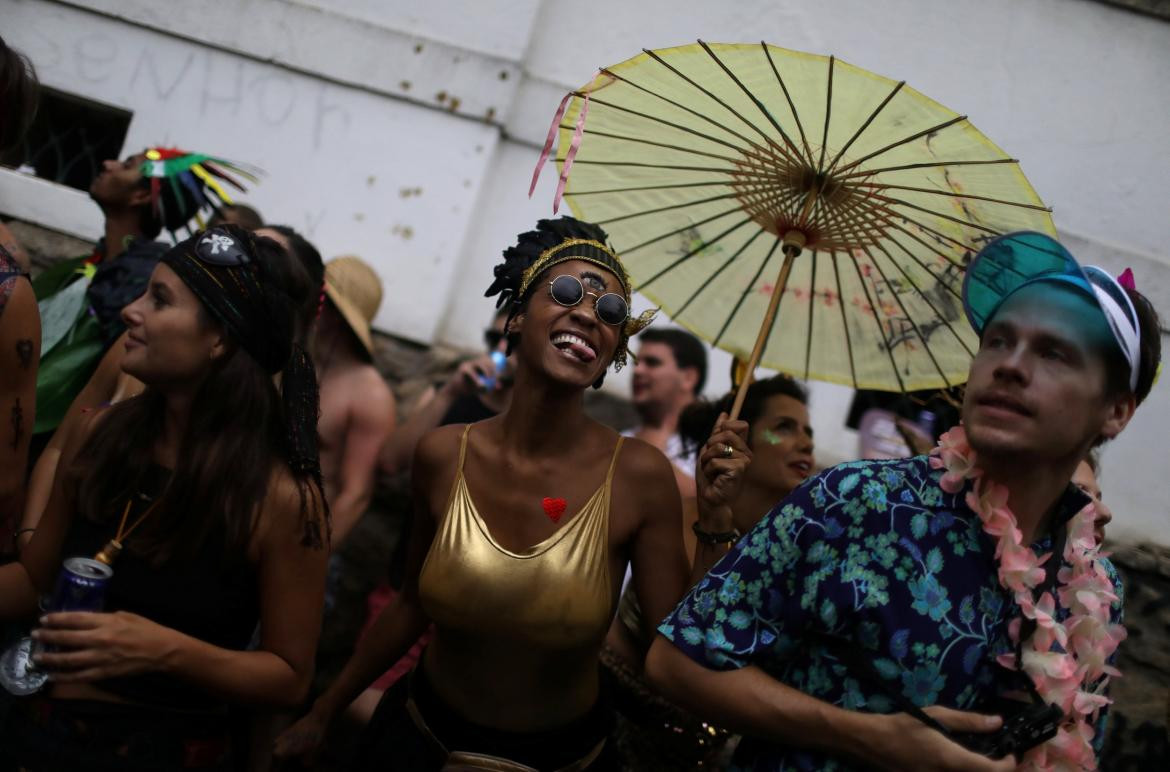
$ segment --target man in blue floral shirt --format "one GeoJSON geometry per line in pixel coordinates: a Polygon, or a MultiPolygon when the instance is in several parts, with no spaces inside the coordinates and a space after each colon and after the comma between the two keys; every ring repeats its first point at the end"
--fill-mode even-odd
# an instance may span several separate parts
{"type": "MultiPolygon", "coordinates": [[[[925,769],[1014,770],[1012,757],[996,761],[972,752],[899,709],[891,695],[900,694],[952,731],[987,733],[1000,728],[1001,718],[980,713],[1009,685],[995,658],[1012,650],[1006,627],[1022,613],[997,576],[996,542],[966,502],[968,487],[947,494],[927,458],[842,464],[806,481],[744,536],[663,622],[647,660],[647,674],[668,696],[707,719],[746,734],[735,755],[736,770],[925,769]]],[[[1082,269],[1062,247],[1041,234],[1021,233],[994,240],[972,262],[964,288],[966,313],[982,342],[971,368],[963,410],[966,434],[986,477],[1005,486],[1024,541],[1037,555],[1053,551],[1052,535],[1090,500],[1068,482],[1087,449],[1120,433],[1152,385],[1161,355],[1157,319],[1145,298],[1094,268],[1082,269]]],[[[708,507],[722,505],[711,492],[719,472],[706,459],[697,483],[708,507]]]]}

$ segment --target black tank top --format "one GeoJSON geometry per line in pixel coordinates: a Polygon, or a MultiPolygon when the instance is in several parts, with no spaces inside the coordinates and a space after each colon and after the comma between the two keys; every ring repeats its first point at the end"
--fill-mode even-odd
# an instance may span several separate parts
{"type": "MultiPolygon", "coordinates": [[[[242,557],[226,557],[221,540],[211,537],[191,560],[172,559],[155,566],[127,548],[114,562],[114,572],[107,589],[105,611],[128,611],[224,649],[245,650],[251,641],[259,618],[259,593],[255,567],[242,557]]],[[[102,681],[94,685],[132,701],[179,710],[206,710],[221,707],[222,701],[181,680],[150,674],[102,681]]],[[[75,517],[62,549],[62,559],[75,556],[93,557],[117,531],[116,523],[96,523],[79,515],[75,517]]],[[[150,469],[144,489],[131,507],[129,523],[143,512],[153,498],[149,492],[161,491],[170,471],[157,467],[150,469]]]]}

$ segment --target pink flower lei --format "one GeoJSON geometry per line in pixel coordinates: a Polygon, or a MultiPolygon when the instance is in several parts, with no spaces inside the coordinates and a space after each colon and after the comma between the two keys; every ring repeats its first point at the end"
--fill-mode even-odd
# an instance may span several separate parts
{"type": "MultiPolygon", "coordinates": [[[[1054,738],[1026,753],[1018,770],[1096,770],[1098,762],[1092,746],[1094,723],[1102,707],[1111,702],[1104,694],[1110,676],[1120,676],[1120,672],[1106,663],[1126,634],[1124,627],[1110,622],[1110,605],[1118,599],[1111,580],[1098,561],[1102,556],[1094,535],[1095,507],[1090,503],[1069,521],[1063,557],[1065,564],[1057,573],[1059,603],[1070,612],[1063,622],[1057,619],[1056,600],[1049,591],[1035,599],[1034,591],[1044,580],[1046,572],[1042,566],[1052,555],[1038,556],[1024,543],[1015,516],[1007,506],[1008,488],[984,478],[961,425],[942,435],[929,460],[933,469],[945,469],[939,484],[946,493],[959,493],[968,479],[976,480],[973,489],[967,494],[966,503],[980,517],[985,531],[997,539],[998,578],[1002,586],[1012,592],[1024,616],[1037,622],[1035,631],[1020,649],[1023,662],[1018,664],[1015,653],[1002,654],[998,660],[1005,667],[1022,670],[1031,678],[1043,700],[1059,706],[1067,717],[1054,738]]],[[[1021,618],[1010,621],[1007,631],[1013,644],[1019,643],[1021,618]]]]}

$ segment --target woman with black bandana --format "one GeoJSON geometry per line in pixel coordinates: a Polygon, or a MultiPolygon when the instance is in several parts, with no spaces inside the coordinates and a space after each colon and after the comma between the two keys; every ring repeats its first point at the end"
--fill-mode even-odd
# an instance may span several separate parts
{"type": "Polygon", "coordinates": [[[311,364],[293,340],[295,307],[279,245],[234,226],[220,226],[179,243],[156,266],[145,294],[122,311],[130,333],[123,368],[148,385],[142,395],[93,413],[69,444],[44,517],[18,563],[0,569],[0,616],[10,618],[35,612],[39,593],[48,593],[63,559],[81,555],[112,564],[104,613],[72,612],[46,614],[34,635],[52,649],[35,660],[53,675],[45,691],[22,700],[6,723],[0,753],[12,753],[25,770],[227,770],[233,765],[228,705],[296,706],[307,693],[320,618],[329,532],[315,444],[316,386],[311,364]],[[259,647],[245,650],[259,621],[259,647]]]}
{"type": "MultiPolygon", "coordinates": [[[[412,480],[416,512],[403,592],[380,615],[335,683],[315,703],[311,713],[277,740],[278,755],[313,754],[329,722],[376,677],[402,656],[431,621],[436,631],[416,670],[386,693],[357,748],[351,769],[611,770],[617,765],[605,743],[611,718],[600,690],[597,657],[612,618],[626,565],[633,562],[633,583],[649,619],[656,620],[672,608],[690,582],[680,534],[681,505],[670,462],[652,445],[626,438],[584,414],[584,390],[599,385],[610,364],[623,365],[628,338],[650,320],[629,317],[630,283],[624,268],[598,226],[565,218],[542,222],[506,251],[488,293],[510,304],[507,328],[516,358],[511,404],[501,415],[473,424],[444,426],[422,437],[415,454],[412,480]]],[[[721,485],[727,458],[747,451],[735,424],[716,432],[703,472],[721,485]]],[[[699,526],[708,531],[730,531],[730,512],[702,511],[699,526]]],[[[716,537],[698,550],[698,571],[712,564],[727,549],[716,537]]]]}

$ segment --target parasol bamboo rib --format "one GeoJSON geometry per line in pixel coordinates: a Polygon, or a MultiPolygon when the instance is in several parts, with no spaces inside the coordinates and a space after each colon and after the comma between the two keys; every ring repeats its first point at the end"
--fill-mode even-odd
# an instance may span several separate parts
{"type": "Polygon", "coordinates": [[[696,298],[720,275],[747,249],[753,244],[758,237],[766,232],[762,230],[758,230],[711,275],[699,284],[699,288],[676,310],[671,315],[675,318],[681,318],[685,311],[696,298]]]}
{"type": "Polygon", "coordinates": [[[828,139],[828,132],[830,123],[832,102],[833,79],[835,60],[834,56],[829,57],[825,121],[819,159],[816,167],[818,171],[822,171],[828,139]]]}
{"type": "MultiPolygon", "coordinates": [[[[867,222],[873,223],[873,219],[869,204],[863,199],[858,198],[847,206],[835,208],[826,208],[822,227],[830,228],[845,237],[854,236],[858,245],[866,242],[865,236],[883,232],[879,229],[866,229],[863,225],[867,222]]],[[[850,243],[849,248],[856,245],[850,243]]]]}
{"type": "Polygon", "coordinates": [[[905,84],[905,81],[900,81],[874,110],[853,135],[841,148],[834,157],[830,163],[828,168],[823,172],[827,175],[832,174],[840,160],[851,146],[872,123],[881,112],[897,94],[905,84]]]}
{"type": "MultiPolygon", "coordinates": [[[[895,219],[909,222],[941,239],[943,235],[924,224],[907,215],[893,210],[867,199],[857,199],[854,205],[848,209],[857,211],[858,216],[874,216],[876,212],[886,216],[876,217],[880,222],[884,222],[889,226],[910,234],[893,220],[895,219]]],[[[957,262],[943,253],[936,250],[919,239],[915,239],[920,243],[936,253],[935,254],[959,268],[964,266],[957,262]]],[[[857,232],[866,233],[864,229],[856,225],[850,229],[857,232]]],[[[848,245],[842,248],[848,249],[848,245]]]]}
{"type": "MultiPolygon", "coordinates": [[[[655,97],[708,123],[728,133],[741,140],[749,147],[757,146],[755,142],[731,128],[719,123],[708,116],[684,105],[661,94],[645,87],[621,75],[607,70],[602,70],[607,74],[647,94],[655,97]]],[[[597,102],[596,98],[591,97],[591,102],[597,102]]],[[[739,151],[743,148],[732,146],[739,151]]],[[[616,108],[631,111],[627,108],[616,108]]],[[[708,137],[699,132],[700,136],[708,137]]],[[[612,106],[618,106],[603,102],[612,106]]]]}
{"type": "Polygon", "coordinates": [[[775,145],[774,141],[761,129],[709,90],[696,82],[665,61],[654,52],[647,49],[642,49],[656,61],[718,104],[763,138],[768,144],[780,150],[782,155],[787,156],[787,152],[779,146],[775,145]]]}
{"type": "Polygon", "coordinates": [[[799,117],[797,110],[784,81],[779,73],[766,43],[761,40],[761,46],[774,74],[780,86],[795,120],[802,142],[807,160],[809,165],[813,165],[812,152],[807,140],[802,123],[799,117]]]}
{"type": "Polygon", "coordinates": [[[853,179],[859,177],[869,177],[889,172],[910,170],[915,169],[957,166],[992,165],[1001,164],[1017,164],[1019,159],[1009,158],[1001,159],[940,161],[936,162],[927,162],[863,170],[845,174],[839,172],[834,175],[836,179],[841,180],[853,179]]]}
{"type": "MultiPolygon", "coordinates": [[[[879,218],[890,227],[923,246],[936,256],[941,258],[950,265],[965,271],[965,264],[938,250],[938,248],[907,229],[895,220],[900,219],[913,224],[930,234],[940,243],[950,240],[946,235],[934,230],[914,219],[885,209],[880,208],[876,210],[886,216],[879,218]]],[[[903,246],[903,248],[908,254],[912,253],[903,246]]]]}
{"type": "MultiPolygon", "coordinates": [[[[969,249],[966,245],[945,234],[931,228],[927,225],[905,213],[895,211],[887,207],[875,204],[871,198],[865,202],[864,206],[875,212],[882,212],[886,217],[881,219],[892,227],[896,228],[917,241],[943,259],[959,268],[965,269],[965,265],[918,238],[897,223],[896,220],[901,220],[911,223],[934,236],[941,241],[946,241],[956,245],[963,249],[969,249]]],[[[963,221],[959,224],[968,224],[963,221]]]]}
{"type": "Polygon", "coordinates": [[[608,219],[595,221],[599,225],[607,225],[647,215],[659,214],[663,212],[683,209],[699,205],[732,198],[737,198],[737,194],[732,193],[666,206],[656,209],[637,212],[608,219]]]}
{"type": "Polygon", "coordinates": [[[739,173],[739,170],[713,167],[702,167],[668,164],[658,164],[630,161],[604,161],[589,159],[577,159],[574,164],[601,166],[614,166],[657,169],[671,171],[689,171],[718,173],[733,176],[739,173]]]}
{"type": "MultiPolygon", "coordinates": [[[[961,294],[940,276],[935,274],[922,260],[890,233],[886,231],[885,238],[898,247],[939,285],[951,293],[958,302],[962,302],[961,294]]],[[[875,246],[901,271],[908,281],[919,293],[937,315],[945,322],[945,318],[914,283],[898,261],[894,260],[893,256],[879,244],[875,246]]],[[[868,212],[861,215],[871,221],[875,219],[915,239],[926,248],[930,249],[929,245],[915,237],[903,228],[892,222],[887,218],[877,218],[868,212]]],[[[973,354],[952,327],[952,331],[969,354],[973,354]]],[[[959,268],[964,268],[960,263],[948,263],[959,268]]]]}
{"type": "Polygon", "coordinates": [[[886,258],[903,276],[908,286],[912,287],[919,297],[931,310],[957,341],[970,356],[974,356],[974,353],[963,338],[947,319],[943,312],[939,310],[926,293],[916,284],[898,261],[878,244],[877,248],[886,258]]]}
{"type": "Polygon", "coordinates": [[[838,307],[840,311],[845,338],[851,378],[853,389],[858,388],[855,365],[852,346],[851,335],[849,330],[848,319],[845,308],[845,297],[841,282],[837,255],[834,251],[831,256],[837,292],[838,307]]]}
{"type": "Polygon", "coordinates": [[[874,200],[884,201],[890,204],[910,208],[938,218],[947,220],[995,235],[999,235],[999,232],[987,226],[967,220],[935,211],[900,199],[896,199],[873,193],[870,198],[874,200]]]}
{"type": "Polygon", "coordinates": [[[746,88],[746,87],[704,41],[698,40],[699,44],[703,49],[755,105],[776,130],[784,141],[799,158],[800,149],[758,98],[746,88]]]}
{"type": "Polygon", "coordinates": [[[642,291],[651,284],[676,267],[691,257],[717,243],[731,233],[752,221],[753,220],[749,217],[724,231],[713,238],[705,241],[698,247],[689,251],[671,264],[640,284],[635,288],[639,291],[642,291]]]}
{"type": "MultiPolygon", "coordinates": [[[[653,164],[635,161],[602,161],[590,159],[579,159],[574,163],[582,165],[645,168],[669,171],[685,171],[708,172],[723,174],[733,178],[744,178],[769,182],[773,181],[773,176],[771,172],[744,171],[754,168],[746,164],[735,169],[691,166],[674,164],[653,164]]],[[[764,167],[754,167],[762,170],[764,167]]]]}
{"type": "MultiPolygon", "coordinates": [[[[738,153],[742,152],[742,148],[724,140],[661,117],[655,116],[605,100],[590,96],[591,105],[598,105],[636,116],[657,124],[664,125],[714,143],[728,147],[738,153]]],[[[731,129],[721,126],[703,115],[695,114],[699,117],[704,118],[713,125],[726,131],[750,146],[755,146],[754,142],[731,129]]],[[[575,124],[567,127],[563,124],[559,127],[575,130],[575,124]]],[[[575,96],[580,96],[579,92],[573,92],[575,96]]]]}
{"type": "Polygon", "coordinates": [[[742,208],[736,206],[736,208],[724,211],[700,221],[686,224],[682,227],[661,235],[657,236],[639,244],[622,250],[623,255],[628,254],[667,238],[677,235],[686,231],[736,213],[742,213],[742,208]]]}
{"type": "MultiPolygon", "coordinates": [[[[887,235],[888,240],[897,246],[920,267],[933,278],[953,296],[956,301],[962,303],[961,293],[955,289],[941,276],[930,270],[929,266],[925,263],[907,247],[890,234],[887,235]]],[[[898,228],[899,232],[916,240],[913,234],[911,234],[903,229],[898,228]]],[[[948,262],[949,265],[955,265],[961,269],[963,266],[948,262]]],[[[926,243],[919,240],[919,243],[926,243]]]]}
{"type": "Polygon", "coordinates": [[[841,206],[833,207],[823,206],[811,223],[819,229],[831,228],[832,237],[827,238],[823,236],[815,245],[823,251],[833,245],[847,250],[855,242],[862,243],[881,231],[869,231],[861,226],[858,217],[868,211],[869,204],[862,197],[854,197],[841,206]]]}
{"type": "MultiPolygon", "coordinates": [[[[870,222],[877,222],[908,237],[951,266],[965,271],[965,264],[952,258],[948,255],[910,231],[897,221],[899,219],[912,224],[934,236],[940,243],[949,239],[947,236],[912,218],[879,206],[866,206],[858,215],[870,222]]],[[[942,282],[916,254],[896,239],[890,231],[882,229],[883,237],[894,243],[912,260],[938,281],[942,282]]],[[[955,298],[961,301],[958,291],[951,290],[955,298]]]]}
{"type": "Polygon", "coordinates": [[[855,182],[858,187],[871,188],[877,190],[900,190],[945,196],[949,198],[957,198],[977,200],[1004,205],[1033,209],[1038,211],[1051,212],[1051,207],[1023,202],[1017,202],[986,196],[925,188],[878,183],[855,182]]]}
{"type": "MultiPolygon", "coordinates": [[[[926,339],[912,316],[909,312],[878,262],[868,248],[863,247],[862,251],[868,256],[873,266],[878,272],[886,286],[890,291],[906,319],[912,326],[915,332],[923,343],[929,357],[931,361],[942,380],[949,388],[952,384],[935,357],[932,350],[926,344],[926,339]]],[[[878,244],[876,248],[901,272],[906,279],[907,283],[927,304],[935,313],[941,322],[948,328],[965,350],[971,353],[969,348],[963,340],[945,318],[935,307],[905,272],[901,265],[894,261],[887,251],[878,244]]],[[[812,315],[810,298],[810,335],[812,315]]],[[[807,359],[808,355],[806,352],[806,379],[808,370],[807,359]]],[[[863,218],[872,216],[863,214],[863,218]]],[[[926,272],[932,276],[934,275],[928,271],[926,272]]],[[[898,242],[891,238],[896,244],[898,242]]],[[[815,288],[815,279],[813,284],[815,288]]]]}
{"type": "MultiPolygon", "coordinates": [[[[711,158],[731,163],[737,163],[740,159],[671,144],[606,132],[598,130],[590,130],[589,137],[601,137],[621,141],[658,147],[691,155],[695,155],[707,158],[711,158]]],[[[574,125],[559,124],[558,128],[570,130],[576,129],[574,125]]]]}
{"type": "Polygon", "coordinates": [[[917,323],[904,304],[899,294],[895,289],[871,252],[867,248],[863,250],[876,270],[906,319],[910,324],[939,375],[948,389],[954,385],[946,375],[927,342],[927,338],[923,334],[917,323]]]}
{"type": "Polygon", "coordinates": [[[782,163],[773,165],[760,163],[753,159],[739,164],[732,174],[735,182],[728,182],[733,186],[750,186],[756,190],[779,192],[795,198],[800,198],[802,191],[790,186],[777,186],[776,179],[779,174],[786,174],[800,173],[803,169],[798,169],[782,163]]]}
{"type": "Polygon", "coordinates": [[[705,182],[681,183],[662,185],[655,185],[580,191],[565,194],[566,198],[591,195],[659,190],[665,190],[687,188],[722,186],[726,187],[730,184],[727,180],[705,182]]]}
{"type": "Polygon", "coordinates": [[[717,346],[738,313],[747,297],[752,293],[753,289],[776,250],[780,245],[780,240],[776,239],[773,243],[771,248],[764,257],[759,267],[749,283],[746,285],[734,307],[715,338],[713,345],[717,346]]]}
{"type": "MultiPolygon", "coordinates": [[[[831,207],[823,200],[816,201],[812,215],[805,223],[804,227],[815,232],[824,230],[833,221],[836,225],[830,235],[822,232],[814,245],[819,249],[825,250],[833,246],[847,247],[855,240],[862,240],[873,235],[859,227],[856,221],[845,217],[845,214],[863,210],[867,205],[862,197],[852,197],[842,205],[831,207]]],[[[804,194],[792,191],[788,191],[770,198],[760,194],[753,194],[750,200],[773,201],[778,205],[773,210],[787,210],[788,204],[797,202],[804,194]]]]}
{"type": "Polygon", "coordinates": [[[900,371],[894,358],[886,332],[878,315],[878,309],[873,300],[859,266],[856,260],[850,260],[856,272],[867,302],[873,313],[873,318],[876,325],[893,372],[898,383],[901,392],[905,393],[906,389],[900,371]]]}
{"type": "Polygon", "coordinates": [[[887,152],[924,136],[935,133],[967,120],[967,116],[961,115],[939,124],[906,137],[858,159],[842,167],[840,171],[844,172],[887,152]]]}

